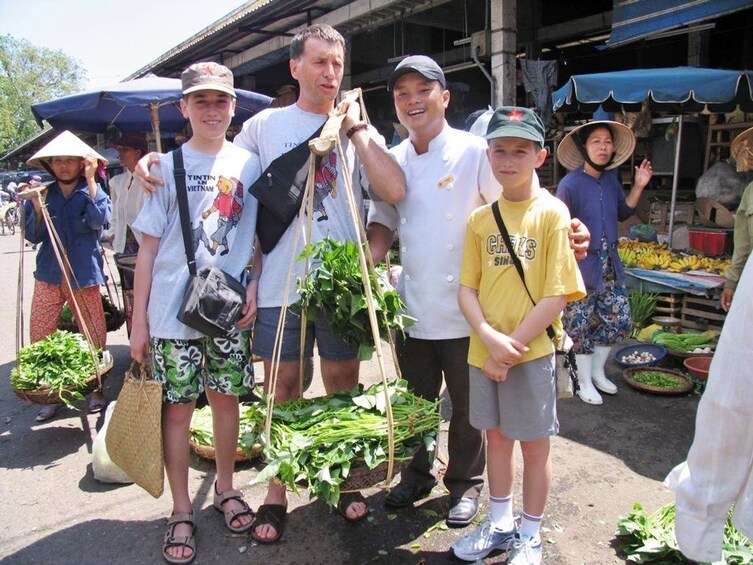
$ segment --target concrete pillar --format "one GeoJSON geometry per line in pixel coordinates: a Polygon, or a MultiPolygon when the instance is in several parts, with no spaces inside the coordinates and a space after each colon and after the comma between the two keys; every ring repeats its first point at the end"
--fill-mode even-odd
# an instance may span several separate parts
{"type": "Polygon", "coordinates": [[[492,53],[491,62],[491,74],[495,78],[494,91],[494,98],[491,102],[493,107],[500,105],[514,105],[516,101],[516,62],[517,40],[517,0],[503,0],[491,2],[491,49],[492,53]]]}
{"type": "Polygon", "coordinates": [[[708,30],[695,31],[688,34],[688,65],[698,67],[707,67],[709,60],[709,49],[710,35],[708,30]]]}

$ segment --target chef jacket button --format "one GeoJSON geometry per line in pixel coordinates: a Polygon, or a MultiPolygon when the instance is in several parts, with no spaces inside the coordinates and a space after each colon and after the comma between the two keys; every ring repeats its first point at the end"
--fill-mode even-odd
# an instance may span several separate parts
{"type": "Polygon", "coordinates": [[[454,280],[454,276],[453,275],[449,275],[446,277],[448,282],[452,282],[454,280]]]}
{"type": "Polygon", "coordinates": [[[401,218],[400,222],[401,224],[405,224],[407,220],[405,218],[401,218]]]}
{"type": "Polygon", "coordinates": [[[454,250],[455,246],[452,244],[447,244],[446,248],[449,252],[450,251],[454,250]]]}
{"type": "Polygon", "coordinates": [[[407,247],[405,246],[404,245],[401,249],[402,252],[406,252],[407,251],[407,247]]]}
{"type": "Polygon", "coordinates": [[[447,213],[445,217],[447,221],[452,220],[453,216],[451,213],[447,213]]]}

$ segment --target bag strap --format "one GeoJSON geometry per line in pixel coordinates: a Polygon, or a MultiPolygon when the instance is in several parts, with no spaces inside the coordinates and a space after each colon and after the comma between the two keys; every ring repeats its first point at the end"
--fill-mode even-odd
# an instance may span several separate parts
{"type": "MultiPolygon", "coordinates": [[[[526,283],[523,267],[519,259],[514,250],[508,231],[500,213],[498,201],[494,201],[491,206],[492,212],[500,232],[506,245],[512,261],[518,273],[526,291],[533,305],[536,306],[536,302],[531,295],[526,283]]],[[[556,336],[555,332],[551,324],[547,328],[547,336],[554,342],[556,336]]]]}
{"type": "Polygon", "coordinates": [[[194,251],[191,237],[190,218],[185,180],[186,172],[183,161],[182,148],[179,147],[172,152],[173,160],[174,176],[176,188],[179,213],[186,257],[189,271],[192,276],[196,276],[196,264],[194,251]]]}

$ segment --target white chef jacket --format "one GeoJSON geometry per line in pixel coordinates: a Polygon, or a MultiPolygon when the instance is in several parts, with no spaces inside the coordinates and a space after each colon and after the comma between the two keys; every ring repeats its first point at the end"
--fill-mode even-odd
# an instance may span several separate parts
{"type": "MultiPolygon", "coordinates": [[[[135,221],[142,207],[146,191],[138,180],[134,178],[130,171],[126,170],[112,178],[109,183],[112,206],[112,214],[111,225],[114,237],[112,246],[115,253],[123,253],[126,240],[126,228],[135,221]]],[[[131,228],[138,242],[141,242],[141,233],[131,228]]]]}
{"type": "Polygon", "coordinates": [[[680,549],[688,558],[703,562],[720,561],[722,557],[723,526],[730,508],[734,503],[733,525],[748,537],[753,537],[753,403],[750,398],[753,386],[753,260],[749,260],[743,271],[710,368],[708,382],[697,411],[694,440],[685,462],[677,466],[665,480],[665,484],[676,491],[676,535],[680,549]]]}
{"type": "Polygon", "coordinates": [[[467,218],[473,210],[488,201],[496,200],[501,193],[501,187],[492,174],[486,154],[487,142],[480,137],[461,130],[453,129],[446,123],[439,135],[430,142],[428,152],[419,156],[408,138],[391,150],[406,175],[406,196],[398,205],[392,205],[375,199],[369,207],[368,224],[379,223],[392,230],[399,230],[400,257],[403,269],[397,288],[407,307],[408,313],[419,321],[406,332],[413,338],[434,340],[463,338],[470,336],[470,328],[459,308],[457,298],[467,218]]]}

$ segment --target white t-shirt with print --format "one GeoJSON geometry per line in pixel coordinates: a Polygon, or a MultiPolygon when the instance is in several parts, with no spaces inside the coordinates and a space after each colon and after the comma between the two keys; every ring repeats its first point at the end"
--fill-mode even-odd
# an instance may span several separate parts
{"type": "MultiPolygon", "coordinates": [[[[266,109],[245,122],[242,130],[234,139],[235,144],[259,156],[262,172],[275,159],[307,140],[326,120],[327,116],[303,111],[296,104],[285,108],[266,109]]],[[[357,233],[348,204],[341,162],[336,150],[324,158],[323,165],[316,170],[314,208],[311,237],[314,242],[328,237],[342,241],[355,241],[357,233]]],[[[279,307],[283,305],[286,283],[290,285],[287,305],[297,301],[296,280],[303,275],[304,263],[300,261],[293,262],[293,275],[288,279],[291,262],[297,259],[304,244],[303,232],[299,238],[297,247],[294,252],[296,234],[302,227],[296,218],[272,251],[263,257],[263,268],[259,286],[258,307],[279,307]]],[[[358,213],[363,217],[362,191],[369,187],[353,145],[341,131],[340,141],[347,160],[358,213]]],[[[367,131],[375,141],[384,147],[384,139],[371,125],[367,131]]]]}
{"type": "MultiPolygon", "coordinates": [[[[256,180],[261,172],[258,157],[228,142],[217,155],[202,154],[186,145],[182,146],[193,244],[197,267],[213,264],[240,280],[252,254],[257,214],[257,201],[248,191],[248,187],[256,180]]],[[[177,201],[172,154],[160,154],[160,175],[165,183],[165,187],[147,196],[134,227],[143,233],[160,239],[159,248],[154,264],[148,310],[149,328],[151,337],[171,339],[199,339],[203,334],[182,324],[176,317],[182,300],[189,275],[177,201]]]]}

